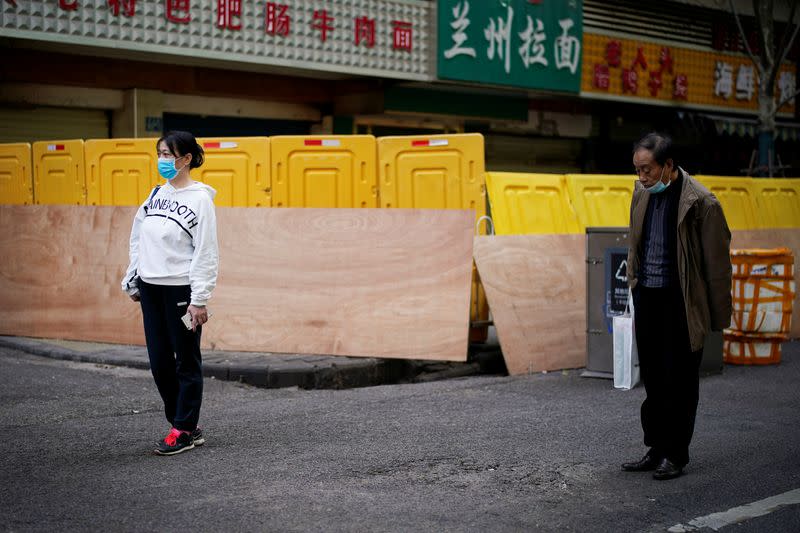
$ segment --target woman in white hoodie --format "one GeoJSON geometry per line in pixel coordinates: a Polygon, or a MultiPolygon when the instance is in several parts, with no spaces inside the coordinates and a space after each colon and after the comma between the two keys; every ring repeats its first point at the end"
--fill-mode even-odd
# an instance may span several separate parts
{"type": "Polygon", "coordinates": [[[155,188],[136,213],[131,232],[129,253],[130,263],[121,286],[133,300],[141,303],[146,341],[152,374],[164,404],[165,414],[172,427],[169,433],[158,445],[154,452],[160,455],[173,455],[203,444],[204,439],[198,425],[203,386],[200,342],[202,326],[208,319],[206,305],[216,284],[218,268],[218,249],[214,203],[215,189],[191,179],[190,170],[201,166],[205,155],[191,133],[175,131],[166,134],[157,141],[158,170],[167,183],[155,188]]]}

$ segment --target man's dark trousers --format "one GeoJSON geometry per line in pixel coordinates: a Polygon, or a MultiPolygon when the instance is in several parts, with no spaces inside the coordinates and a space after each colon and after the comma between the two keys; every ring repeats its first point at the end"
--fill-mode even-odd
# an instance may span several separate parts
{"type": "Polygon", "coordinates": [[[684,301],[679,284],[663,288],[651,288],[638,286],[633,290],[636,336],[641,375],[646,391],[646,398],[641,407],[641,420],[644,433],[644,443],[657,458],[667,458],[677,466],[684,467],[689,461],[688,449],[693,434],[699,395],[699,368],[703,351],[692,352],[689,337],[684,301]]]}

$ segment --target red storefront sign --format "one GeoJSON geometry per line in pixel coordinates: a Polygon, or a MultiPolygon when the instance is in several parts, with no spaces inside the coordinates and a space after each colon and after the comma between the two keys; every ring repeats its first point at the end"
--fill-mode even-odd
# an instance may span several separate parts
{"type": "Polygon", "coordinates": [[[332,25],[334,18],[328,15],[327,10],[315,10],[313,17],[312,27],[320,32],[320,38],[324,43],[327,39],[327,33],[332,31],[336,28],[332,25]]]}
{"type": "Polygon", "coordinates": [[[166,0],[166,19],[172,22],[185,24],[191,22],[190,4],[190,0],[166,0]]]}
{"type": "Polygon", "coordinates": [[[396,49],[411,51],[412,49],[412,23],[396,20],[392,22],[393,26],[393,48],[396,49]]]}
{"type": "Polygon", "coordinates": [[[602,90],[608,90],[610,83],[610,77],[609,66],[604,64],[594,64],[594,72],[593,83],[594,87],[598,88],[602,90]]]}
{"type": "Polygon", "coordinates": [[[371,48],[374,47],[375,41],[375,19],[370,19],[366,17],[355,18],[355,42],[356,46],[360,45],[362,41],[365,42],[366,46],[371,48]]]}
{"type": "Polygon", "coordinates": [[[121,11],[126,17],[131,17],[135,15],[135,0],[108,0],[108,3],[111,8],[112,12],[115,16],[119,16],[121,11]]]}
{"type": "Polygon", "coordinates": [[[284,37],[288,36],[290,32],[290,28],[291,18],[287,13],[289,6],[284,4],[278,4],[274,2],[266,2],[265,29],[265,33],[272,35],[280,35],[284,37]]]}
{"type": "Polygon", "coordinates": [[[621,65],[622,47],[621,42],[616,40],[612,40],[607,43],[606,50],[606,56],[607,62],[609,67],[618,67],[621,65]]]}
{"type": "MultiPolygon", "coordinates": [[[[292,24],[291,5],[268,1],[264,4],[264,32],[269,35],[287,37],[291,34],[292,24]]],[[[216,15],[216,26],[223,29],[242,30],[243,0],[217,0],[216,15]]],[[[353,43],[357,47],[362,45],[371,48],[376,45],[376,19],[362,15],[353,17],[353,43]]],[[[392,48],[396,50],[413,51],[413,23],[401,20],[393,20],[391,26],[391,38],[392,48]]],[[[189,24],[192,20],[192,9],[191,0],[164,0],[164,16],[168,21],[180,24],[189,24]]],[[[337,29],[334,17],[330,15],[328,9],[314,9],[311,26],[318,34],[320,41],[325,42],[337,29]]],[[[113,16],[123,15],[129,18],[136,16],[136,0],[107,0],[113,16]]],[[[79,9],[79,0],[58,0],[59,8],[66,11],[75,11],[79,9]]],[[[11,5],[18,8],[17,0],[4,0],[11,5]]]]}
{"type": "Polygon", "coordinates": [[[241,0],[217,0],[217,27],[235,30],[239,30],[242,28],[240,19],[242,12],[241,0]]]}
{"type": "Polygon", "coordinates": [[[591,88],[603,91],[609,91],[611,87],[612,69],[619,68],[620,86],[621,94],[637,95],[639,91],[639,82],[646,83],[651,97],[663,97],[665,83],[672,87],[672,99],[688,99],[688,77],[684,74],[676,74],[672,80],[664,79],[664,74],[673,75],[674,71],[674,62],[670,48],[665,46],[660,47],[657,58],[653,57],[648,61],[648,54],[654,56],[652,48],[647,53],[645,46],[636,44],[635,52],[629,67],[623,66],[623,56],[627,45],[629,51],[633,48],[630,40],[626,43],[619,39],[609,39],[605,42],[604,55],[600,56],[606,62],[594,62],[591,78],[591,88]],[[649,65],[657,66],[656,70],[648,70],[649,65]]]}

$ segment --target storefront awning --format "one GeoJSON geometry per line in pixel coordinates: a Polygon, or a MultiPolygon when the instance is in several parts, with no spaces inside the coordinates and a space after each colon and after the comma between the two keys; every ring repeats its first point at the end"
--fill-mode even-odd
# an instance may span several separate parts
{"type": "MultiPolygon", "coordinates": [[[[737,135],[741,137],[756,137],[758,134],[758,123],[756,118],[742,118],[708,114],[702,114],[705,118],[709,119],[713,122],[718,135],[728,134],[729,135],[737,135]]],[[[800,123],[779,122],[776,126],[775,139],[786,141],[797,141],[800,137],[800,123]]]]}

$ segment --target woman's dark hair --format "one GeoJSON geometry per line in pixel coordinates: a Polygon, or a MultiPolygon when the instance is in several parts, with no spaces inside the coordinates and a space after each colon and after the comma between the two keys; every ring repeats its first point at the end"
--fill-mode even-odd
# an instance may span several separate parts
{"type": "Polygon", "coordinates": [[[167,146],[172,154],[177,157],[185,156],[189,152],[192,156],[189,168],[192,169],[200,167],[204,161],[204,152],[201,146],[197,142],[193,134],[183,131],[170,131],[158,139],[156,147],[163,141],[167,146]]]}
{"type": "Polygon", "coordinates": [[[633,149],[634,155],[639,149],[644,149],[649,151],[653,154],[653,158],[658,164],[663,166],[669,158],[673,160],[673,165],[677,165],[675,161],[672,139],[667,135],[655,132],[646,135],[634,144],[633,149]]]}

